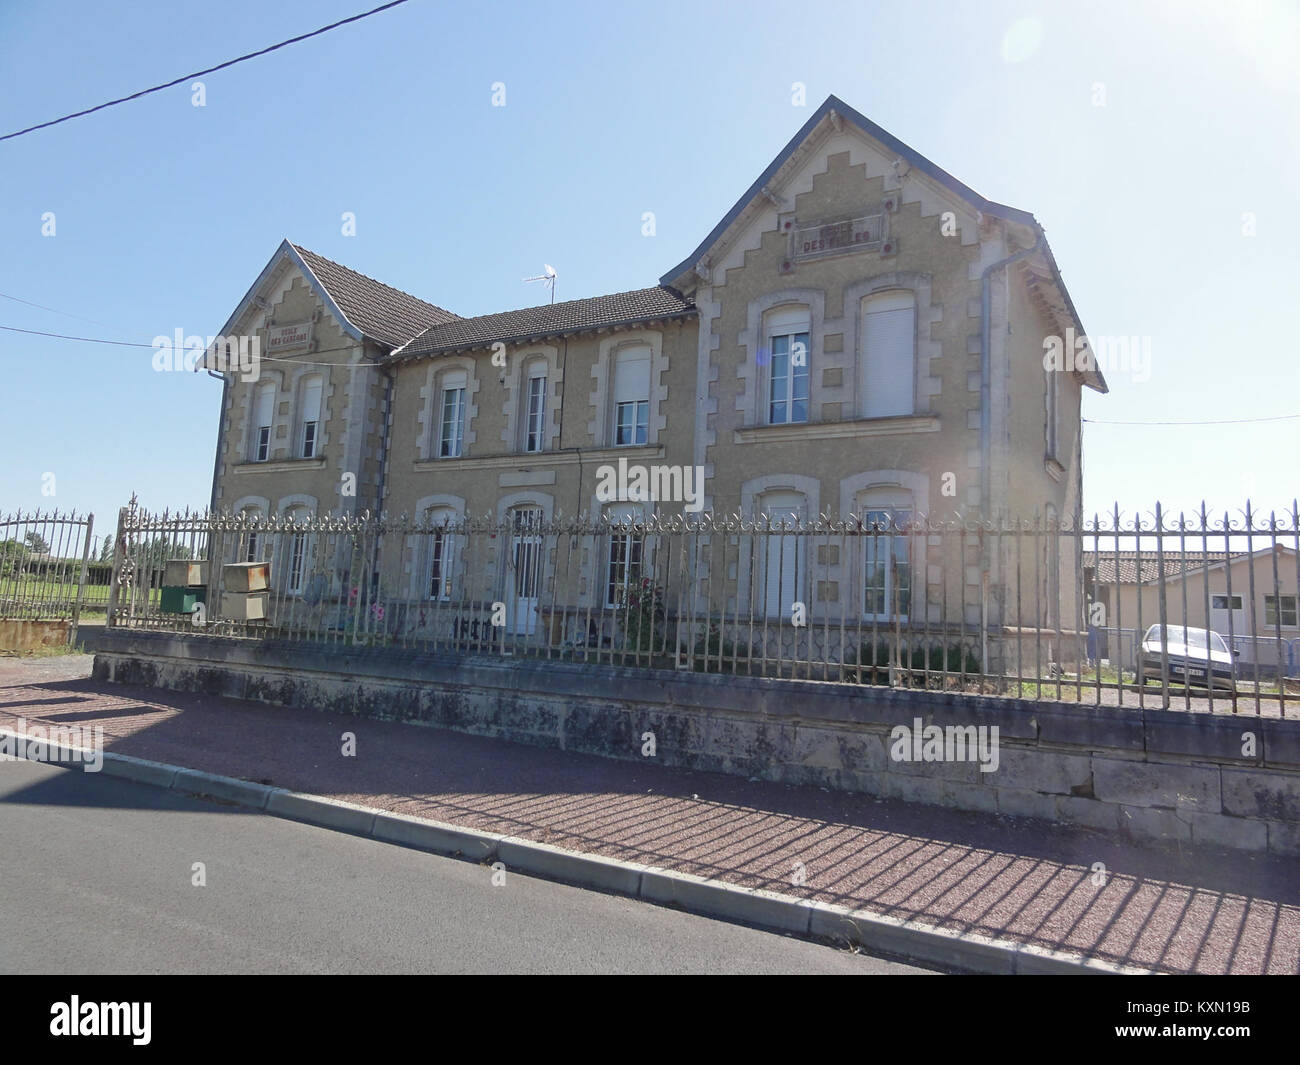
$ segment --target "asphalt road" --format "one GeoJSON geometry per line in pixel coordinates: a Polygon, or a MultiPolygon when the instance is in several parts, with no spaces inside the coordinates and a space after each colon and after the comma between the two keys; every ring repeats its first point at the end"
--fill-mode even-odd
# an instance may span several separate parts
{"type": "Polygon", "coordinates": [[[922,973],[924,969],[507,872],[503,886],[493,886],[493,869],[307,826],[106,776],[24,762],[0,762],[0,973],[26,973],[922,973]],[[195,862],[203,862],[206,886],[193,885],[195,862]]]}

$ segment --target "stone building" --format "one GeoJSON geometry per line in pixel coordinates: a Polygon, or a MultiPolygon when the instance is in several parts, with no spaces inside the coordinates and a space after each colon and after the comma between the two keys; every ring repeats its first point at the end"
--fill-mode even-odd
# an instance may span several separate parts
{"type": "MultiPolygon", "coordinates": [[[[226,373],[212,496],[213,509],[277,516],[382,513],[447,521],[489,514],[520,529],[557,515],[591,514],[623,521],[697,511],[795,521],[820,515],[902,523],[917,516],[1069,518],[1080,503],[1082,388],[1107,391],[1101,373],[1084,359],[1061,371],[1043,368],[1048,338],[1086,335],[1041,227],[1032,214],[986,199],[833,96],[829,97],[691,253],[648,288],[465,319],[284,241],[221,333],[261,336],[262,370],[255,382],[226,373]],[[601,490],[611,471],[638,469],[659,475],[675,498],[631,499],[601,490]]],[[[796,542],[776,560],[766,545],[743,545],[718,587],[731,607],[780,615],[796,600],[848,617],[938,618],[938,602],[950,594],[966,614],[1010,621],[1010,550],[986,546],[974,565],[947,542],[899,543],[813,557],[796,542]]],[[[449,541],[413,542],[385,561],[384,580],[395,595],[416,599],[447,594],[457,578],[449,541]]],[[[626,543],[593,561],[569,598],[598,597],[609,570],[635,546],[626,543]]],[[[1022,605],[1018,621],[1060,625],[1062,617],[1022,605]]],[[[1047,585],[1050,596],[1072,615],[1068,589],[1047,585]]]]}

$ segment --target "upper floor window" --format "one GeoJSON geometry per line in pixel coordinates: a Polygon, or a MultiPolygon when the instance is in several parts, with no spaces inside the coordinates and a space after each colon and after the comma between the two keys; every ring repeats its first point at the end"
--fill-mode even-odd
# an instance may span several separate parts
{"type": "Polygon", "coordinates": [[[546,392],[547,388],[547,364],[539,360],[532,363],[526,368],[525,385],[523,436],[523,451],[528,452],[539,452],[545,449],[546,392]]]}
{"type": "Polygon", "coordinates": [[[613,396],[614,410],[614,441],[615,446],[646,444],[648,440],[651,352],[649,347],[639,346],[620,350],[615,355],[613,396]]]}
{"type": "Polygon", "coordinates": [[[771,354],[768,381],[768,421],[772,424],[800,423],[809,421],[809,354],[810,318],[806,307],[793,307],[770,311],[765,320],[766,345],[771,354]]]}
{"type": "Polygon", "coordinates": [[[298,439],[299,455],[303,458],[312,458],[316,456],[319,448],[320,430],[322,418],[323,376],[314,373],[305,379],[302,386],[298,439]]]}
{"type": "Polygon", "coordinates": [[[901,416],[915,414],[915,331],[916,311],[914,294],[904,291],[891,291],[870,296],[863,300],[862,348],[864,416],[870,418],[901,416]]]}
{"type": "Polygon", "coordinates": [[[276,389],[275,383],[267,383],[258,387],[254,398],[252,428],[250,443],[250,460],[257,462],[266,462],[270,457],[276,389]]]}
{"type": "Polygon", "coordinates": [[[440,414],[438,432],[438,458],[454,458],[462,455],[464,441],[466,396],[468,377],[464,370],[446,374],[442,379],[440,414]]]}

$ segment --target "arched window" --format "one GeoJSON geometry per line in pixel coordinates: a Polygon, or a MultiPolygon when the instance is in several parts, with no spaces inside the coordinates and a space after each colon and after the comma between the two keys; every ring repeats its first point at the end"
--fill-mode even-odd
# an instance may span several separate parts
{"type": "Polygon", "coordinates": [[[753,600],[763,604],[766,617],[790,619],[794,602],[805,601],[805,588],[807,577],[807,538],[797,534],[796,530],[809,517],[806,497],[799,492],[778,491],[766,493],[759,501],[759,517],[765,531],[759,532],[761,561],[757,571],[761,586],[755,590],[753,600]]]}
{"type": "Polygon", "coordinates": [[[612,423],[614,430],[612,443],[616,446],[643,445],[647,443],[650,401],[651,351],[649,346],[637,345],[620,348],[615,354],[612,392],[613,414],[612,423]]]}
{"type": "Polygon", "coordinates": [[[464,444],[468,374],[463,370],[453,370],[442,375],[439,388],[436,446],[434,453],[440,458],[454,458],[462,456],[464,444]]]}
{"type": "Polygon", "coordinates": [[[604,605],[608,608],[617,608],[623,605],[627,591],[642,580],[645,549],[645,537],[630,526],[646,521],[643,507],[633,504],[616,504],[605,508],[603,515],[612,526],[605,558],[604,591],[604,605]]]}
{"type": "Polygon", "coordinates": [[[322,410],[324,379],[321,374],[311,374],[304,378],[300,384],[300,394],[296,437],[297,455],[302,458],[314,458],[319,450],[320,431],[322,423],[322,410]]]}
{"type": "MultiPolygon", "coordinates": [[[[313,538],[308,532],[288,531],[284,535],[283,563],[284,569],[283,587],[285,594],[298,596],[303,594],[312,575],[313,566],[313,538]]],[[[305,524],[311,517],[311,511],[303,506],[295,506],[285,510],[284,519],[295,524],[305,524]]]]}
{"type": "Polygon", "coordinates": [[[249,445],[249,461],[264,462],[269,460],[271,452],[276,386],[272,381],[258,385],[253,398],[249,445]]]}
{"type": "Polygon", "coordinates": [[[862,336],[863,416],[870,418],[910,415],[915,413],[915,352],[916,306],[914,294],[909,291],[895,290],[872,295],[862,301],[862,336]]]}
{"type": "Polygon", "coordinates": [[[910,537],[907,528],[913,517],[911,494],[900,488],[879,488],[865,491],[860,498],[860,517],[865,531],[862,536],[863,582],[863,617],[875,620],[907,619],[911,612],[912,590],[912,567],[910,537]]]}
{"type": "Polygon", "coordinates": [[[260,506],[250,505],[242,508],[239,514],[246,527],[241,537],[242,542],[236,544],[236,561],[255,562],[263,560],[262,553],[266,535],[259,527],[266,517],[265,511],[260,506]]]}
{"type": "Polygon", "coordinates": [[[810,371],[809,344],[811,316],[807,307],[799,304],[772,309],[764,317],[764,347],[769,354],[769,370],[767,376],[767,421],[771,424],[803,423],[809,420],[810,371]]]}
{"type": "Polygon", "coordinates": [[[547,363],[545,359],[533,359],[525,366],[521,384],[523,396],[520,410],[521,418],[521,449],[528,454],[545,450],[546,439],[547,363]]]}
{"type": "Polygon", "coordinates": [[[458,520],[456,512],[448,507],[434,507],[426,511],[426,523],[430,528],[426,545],[426,578],[423,583],[425,596],[434,600],[450,600],[453,596],[453,583],[456,555],[456,536],[450,529],[458,520]]]}

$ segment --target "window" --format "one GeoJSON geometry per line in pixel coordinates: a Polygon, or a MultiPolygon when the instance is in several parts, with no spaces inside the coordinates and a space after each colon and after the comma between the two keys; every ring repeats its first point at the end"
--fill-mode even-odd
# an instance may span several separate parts
{"type": "Polygon", "coordinates": [[[276,387],[272,382],[260,386],[255,394],[254,413],[252,424],[250,459],[256,462],[264,462],[269,460],[273,421],[276,387]]]}
{"type": "Polygon", "coordinates": [[[427,522],[433,528],[428,537],[427,550],[428,569],[427,580],[427,597],[434,600],[448,600],[452,598],[455,554],[455,538],[448,528],[456,521],[456,514],[448,508],[428,511],[427,522]]]}
{"type": "MultiPolygon", "coordinates": [[[[1225,595],[1214,595],[1212,598],[1212,609],[1217,610],[1229,610],[1228,602],[1229,598],[1225,595]]],[[[1243,603],[1242,597],[1235,595],[1231,597],[1231,609],[1236,610],[1241,610],[1243,603]]],[[[1266,603],[1268,598],[1271,598],[1266,596],[1266,603]]]]}
{"type": "Polygon", "coordinates": [[[1280,625],[1286,627],[1297,627],[1297,597],[1293,595],[1264,595],[1266,625],[1276,627],[1279,623],[1279,604],[1280,606],[1280,625]]]}
{"type": "Polygon", "coordinates": [[[468,375],[464,371],[445,374],[442,382],[438,456],[442,458],[461,457],[464,441],[465,398],[468,381],[468,375]]]}
{"type": "Polygon", "coordinates": [[[807,517],[807,504],[803,494],[788,492],[766,494],[762,501],[761,518],[766,520],[769,531],[759,533],[764,562],[760,571],[764,586],[757,591],[760,599],[764,604],[767,617],[791,619],[793,603],[803,600],[807,563],[807,538],[794,532],[807,517]]]}
{"type": "Polygon", "coordinates": [[[766,345],[770,353],[770,371],[768,379],[768,421],[772,424],[786,424],[807,422],[809,409],[809,364],[810,318],[806,308],[798,307],[769,312],[765,322],[766,345]]]}
{"type": "Polygon", "coordinates": [[[605,607],[616,608],[622,604],[625,590],[636,585],[642,578],[644,547],[644,537],[628,527],[644,520],[640,507],[613,508],[606,512],[606,519],[617,526],[611,531],[607,556],[605,588],[605,607]]]}
{"type": "Polygon", "coordinates": [[[1054,460],[1058,458],[1059,435],[1059,384],[1060,372],[1048,368],[1045,372],[1046,378],[1046,456],[1054,460]]]}
{"type": "Polygon", "coordinates": [[[526,393],[524,411],[524,433],[523,450],[527,452],[541,452],[545,446],[546,389],[547,385],[546,366],[545,362],[535,362],[529,368],[526,380],[526,393]]]}
{"type": "Polygon", "coordinates": [[[862,346],[864,416],[870,418],[894,417],[915,414],[915,300],[912,293],[894,291],[867,297],[863,302],[862,346]]]}
{"type": "Polygon", "coordinates": [[[864,554],[863,608],[864,618],[878,620],[907,619],[910,613],[912,569],[910,554],[910,539],[906,529],[912,515],[910,501],[904,501],[904,496],[887,493],[871,493],[866,498],[862,511],[864,554]]]}
{"type": "Polygon", "coordinates": [[[323,389],[323,377],[315,373],[304,380],[302,387],[302,396],[300,412],[299,447],[299,455],[303,458],[312,458],[316,456],[318,447],[323,389]]]}
{"type": "Polygon", "coordinates": [[[259,507],[251,506],[241,510],[240,515],[244,522],[253,526],[246,531],[246,536],[241,551],[237,546],[236,553],[236,561],[249,562],[261,561],[262,532],[254,526],[264,518],[262,511],[259,507]]]}
{"type": "MultiPolygon", "coordinates": [[[[309,534],[305,532],[290,532],[285,535],[287,539],[286,550],[286,574],[284,588],[286,595],[303,595],[311,567],[311,547],[309,534]]],[[[311,516],[305,508],[294,508],[286,513],[286,518],[295,523],[304,522],[311,516]]]]}
{"type": "Polygon", "coordinates": [[[651,351],[648,347],[637,346],[620,350],[615,355],[613,400],[614,404],[614,445],[645,445],[648,441],[651,351]]]}

